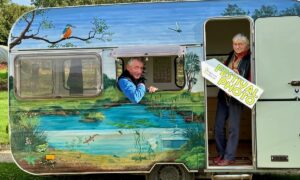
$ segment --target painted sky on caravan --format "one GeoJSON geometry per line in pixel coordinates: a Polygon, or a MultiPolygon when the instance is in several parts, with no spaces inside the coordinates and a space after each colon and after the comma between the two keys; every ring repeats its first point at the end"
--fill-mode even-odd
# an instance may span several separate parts
{"type": "MultiPolygon", "coordinates": [[[[36,16],[31,29],[34,29],[30,33],[36,33],[39,24],[44,17],[53,24],[53,28],[40,30],[38,36],[44,37],[52,41],[60,39],[63,30],[68,23],[74,26],[72,36],[86,37],[92,27],[91,21],[96,17],[104,19],[109,27],[109,31],[113,33],[112,37],[112,41],[106,42],[94,39],[89,43],[72,39],[61,42],[64,44],[69,42],[78,47],[115,47],[127,45],[134,45],[177,44],[200,44],[202,41],[202,28],[207,16],[215,17],[220,15],[229,4],[236,4],[245,11],[249,11],[251,16],[255,9],[260,9],[262,5],[275,5],[279,11],[293,6],[296,2],[292,0],[271,0],[267,1],[259,0],[227,0],[223,1],[219,0],[211,0],[202,2],[188,2],[180,3],[176,2],[170,3],[144,3],[116,5],[92,6],[68,8],[53,8],[46,11],[44,15],[36,16]],[[176,22],[183,32],[177,32],[169,28],[176,29],[176,22]]],[[[21,44],[14,48],[25,49],[48,48],[49,44],[43,41],[28,39],[24,39],[21,44]]],[[[20,21],[13,27],[12,34],[17,37],[25,27],[25,23],[20,21]]]]}

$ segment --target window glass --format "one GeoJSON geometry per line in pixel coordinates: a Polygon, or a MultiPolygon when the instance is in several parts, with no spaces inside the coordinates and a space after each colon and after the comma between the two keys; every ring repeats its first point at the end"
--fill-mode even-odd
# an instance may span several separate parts
{"type": "Polygon", "coordinates": [[[181,58],[180,57],[176,57],[175,62],[175,82],[177,86],[183,88],[185,84],[184,66],[184,60],[181,58]]]}
{"type": "Polygon", "coordinates": [[[98,63],[96,59],[75,59],[71,60],[68,60],[64,61],[64,87],[74,93],[79,92],[85,90],[97,90],[97,86],[100,79],[99,68],[100,64],[98,63]]]}
{"type": "Polygon", "coordinates": [[[53,92],[54,88],[53,68],[53,63],[51,60],[37,61],[33,61],[29,59],[25,59],[21,61],[19,61],[19,80],[18,95],[22,97],[39,96],[51,96],[53,92]]]}
{"type": "Polygon", "coordinates": [[[63,97],[86,96],[94,96],[99,94],[101,85],[101,74],[100,59],[98,55],[94,54],[78,54],[74,55],[66,54],[43,54],[41,55],[25,55],[17,56],[15,63],[16,69],[15,73],[16,81],[16,92],[18,97],[25,98],[48,98],[63,97]]]}
{"type": "Polygon", "coordinates": [[[117,78],[123,73],[124,67],[124,60],[119,58],[116,60],[116,77],[117,75],[116,79],[117,78]]]}
{"type": "MultiPolygon", "coordinates": [[[[172,64],[170,60],[170,57],[156,57],[153,63],[153,82],[156,83],[172,83],[172,71],[174,72],[172,69],[172,64]]],[[[173,83],[174,85],[174,82],[173,83]]]]}

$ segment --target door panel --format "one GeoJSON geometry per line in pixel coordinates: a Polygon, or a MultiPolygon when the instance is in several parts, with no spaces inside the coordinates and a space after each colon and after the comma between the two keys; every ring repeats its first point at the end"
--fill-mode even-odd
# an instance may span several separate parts
{"type": "Polygon", "coordinates": [[[257,166],[263,168],[300,168],[300,122],[299,118],[300,102],[295,101],[293,102],[274,102],[270,101],[268,102],[260,102],[256,105],[257,109],[256,113],[257,117],[257,166]]]}
{"type": "Polygon", "coordinates": [[[264,93],[256,104],[256,121],[257,155],[257,166],[260,168],[300,168],[300,123],[298,113],[300,109],[300,101],[298,100],[300,96],[299,90],[300,86],[292,86],[288,83],[292,81],[300,81],[300,58],[299,54],[300,50],[300,17],[291,17],[273,17],[257,19],[255,23],[255,61],[256,81],[257,85],[264,89],[264,93]]]}
{"type": "Polygon", "coordinates": [[[271,17],[269,18],[263,18],[255,20],[255,57],[256,81],[257,85],[264,89],[264,93],[262,94],[261,99],[280,99],[295,98],[294,89],[291,85],[287,84],[293,80],[300,80],[300,70],[299,72],[300,64],[300,17],[271,17]]]}

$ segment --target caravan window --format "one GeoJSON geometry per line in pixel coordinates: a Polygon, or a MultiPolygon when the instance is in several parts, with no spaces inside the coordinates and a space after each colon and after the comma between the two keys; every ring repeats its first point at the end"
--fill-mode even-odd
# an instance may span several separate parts
{"type": "MultiPolygon", "coordinates": [[[[174,56],[153,56],[145,57],[144,76],[146,79],[146,85],[147,87],[151,85],[157,87],[160,91],[175,90],[179,90],[183,89],[185,84],[184,69],[184,60],[178,57],[178,56],[172,55],[174,56]]],[[[116,72],[117,78],[120,76],[125,69],[126,64],[129,60],[131,58],[127,57],[123,57],[125,58],[118,58],[116,62],[116,72]]]]}
{"type": "Polygon", "coordinates": [[[21,98],[50,98],[67,97],[94,96],[100,93],[101,81],[101,74],[100,57],[95,54],[43,54],[39,55],[20,55],[15,58],[15,76],[16,78],[15,83],[17,96],[21,98]]]}

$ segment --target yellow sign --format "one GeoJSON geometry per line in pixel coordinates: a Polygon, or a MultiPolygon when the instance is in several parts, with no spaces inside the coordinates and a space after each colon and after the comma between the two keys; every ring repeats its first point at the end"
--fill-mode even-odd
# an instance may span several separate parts
{"type": "Polygon", "coordinates": [[[45,159],[48,160],[54,160],[55,159],[55,155],[51,154],[47,154],[49,155],[46,155],[45,159]]]}
{"type": "Polygon", "coordinates": [[[259,87],[237,74],[232,70],[217,60],[215,59],[205,61],[201,62],[202,74],[202,76],[217,86],[228,94],[241,102],[250,108],[254,108],[253,107],[263,92],[263,90],[259,87]]]}

